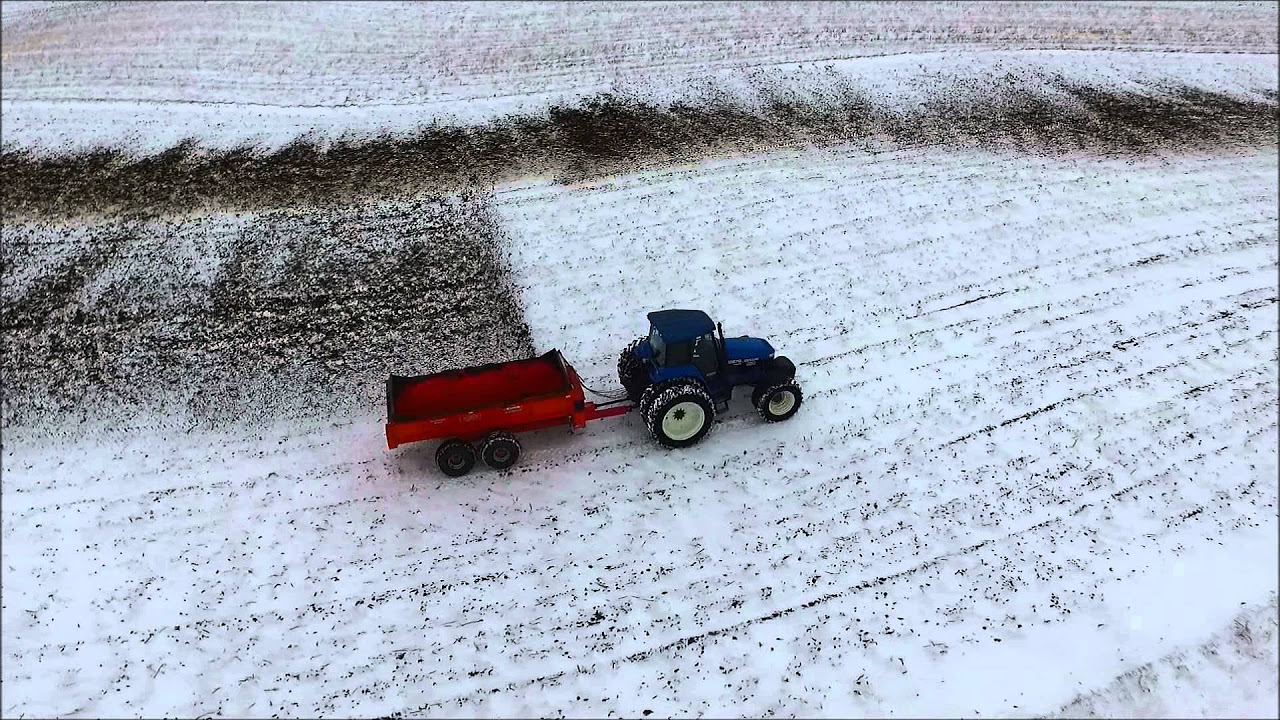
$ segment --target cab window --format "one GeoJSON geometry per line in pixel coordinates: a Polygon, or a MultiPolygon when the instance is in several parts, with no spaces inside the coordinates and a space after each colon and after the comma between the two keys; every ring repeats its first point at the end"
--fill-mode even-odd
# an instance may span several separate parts
{"type": "Polygon", "coordinates": [[[704,374],[714,373],[718,366],[718,360],[714,337],[710,334],[697,337],[693,344],[693,364],[704,374]]]}
{"type": "Polygon", "coordinates": [[[670,367],[691,364],[692,360],[691,355],[691,342],[683,342],[675,345],[666,346],[666,361],[664,365],[670,367]]]}
{"type": "Polygon", "coordinates": [[[656,364],[660,366],[665,365],[665,344],[656,328],[651,328],[651,332],[649,338],[649,343],[653,351],[653,357],[656,364]]]}

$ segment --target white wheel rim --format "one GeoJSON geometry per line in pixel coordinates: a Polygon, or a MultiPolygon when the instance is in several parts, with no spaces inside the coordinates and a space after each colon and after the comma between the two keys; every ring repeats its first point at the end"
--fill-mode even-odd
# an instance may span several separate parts
{"type": "Polygon", "coordinates": [[[790,391],[785,390],[775,393],[770,399],[768,405],[769,412],[774,415],[783,415],[790,411],[795,405],[795,395],[790,391]]]}
{"type": "Polygon", "coordinates": [[[685,401],[674,406],[667,411],[662,420],[662,431],[670,440],[681,441],[691,438],[699,432],[705,423],[705,412],[701,405],[692,401],[685,401]]]}

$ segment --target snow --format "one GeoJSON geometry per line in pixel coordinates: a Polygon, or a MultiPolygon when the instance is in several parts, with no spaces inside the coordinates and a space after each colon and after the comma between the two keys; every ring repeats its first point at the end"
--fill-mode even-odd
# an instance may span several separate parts
{"type": "MultiPolygon", "coordinates": [[[[380,411],[327,423],[232,429],[216,435],[131,436],[29,443],[7,431],[4,460],[5,714],[184,715],[640,715],[733,714],[1015,715],[1051,713],[1172,652],[1213,639],[1242,607],[1264,606],[1276,586],[1276,153],[1101,160],[919,150],[878,153],[850,148],[729,159],[566,188],[533,180],[499,189],[495,207],[509,231],[511,260],[539,350],[559,346],[591,383],[608,384],[616,351],[641,329],[644,307],[705,307],[733,333],[762,334],[797,363],[806,404],[792,421],[766,426],[741,399],[700,445],[679,452],[655,448],[634,416],[595,423],[574,437],[555,430],[523,436],[525,453],[515,471],[446,480],[434,469],[429,446],[385,451],[380,411]]],[[[1226,678],[1206,673],[1203,686],[1166,680],[1162,687],[1215,709],[1265,716],[1275,707],[1275,685],[1219,703],[1226,678]]]]}
{"type": "Polygon", "coordinates": [[[6,26],[5,99],[99,99],[171,102],[264,103],[283,105],[387,104],[561,91],[675,75],[694,77],[713,69],[761,67],[790,62],[822,63],[844,58],[947,50],[1098,50],[1275,53],[1275,3],[1080,4],[1069,2],[992,5],[987,3],[761,4],[634,2],[580,4],[560,2],[380,3],[346,2],[312,3],[173,2],[156,4],[66,3],[20,15],[6,26]],[[92,54],[81,51],[87,41],[95,43],[92,54]]]}
{"type": "MultiPolygon", "coordinates": [[[[732,334],[761,335],[796,363],[805,406],[787,423],[765,424],[741,396],[699,445],[674,452],[656,446],[634,413],[581,430],[526,433],[516,469],[443,478],[427,445],[386,450],[380,406],[318,420],[249,422],[195,431],[171,418],[140,415],[88,435],[6,426],[3,440],[1,713],[7,716],[676,716],[1275,715],[1277,699],[1278,302],[1280,159],[1274,146],[1135,156],[889,147],[873,143],[704,160],[568,186],[533,177],[495,188],[491,202],[507,238],[507,257],[538,352],[559,347],[592,387],[613,387],[616,353],[644,330],[644,312],[661,307],[704,308],[732,334]]],[[[747,103],[776,87],[817,95],[842,82],[899,109],[941,93],[983,94],[995,77],[1032,86],[1050,76],[1154,93],[1180,83],[1251,98],[1277,85],[1273,4],[1039,4],[1014,7],[981,3],[817,6],[839,19],[801,20],[815,5],[683,5],[623,4],[573,16],[567,4],[4,3],[3,148],[53,152],[109,144],[148,154],[191,135],[208,147],[410,131],[433,119],[472,123],[619,89],[663,103],[722,87],[747,103]]],[[[192,234],[173,250],[206,279],[218,269],[192,234]]],[[[56,248],[5,274],[25,288],[62,257],[56,248]]],[[[261,218],[236,212],[210,223],[232,236],[261,218]]],[[[49,224],[41,238],[70,242],[87,230],[49,224]]],[[[114,276],[84,283],[89,298],[114,276]]]]}
{"type": "MultiPolygon", "coordinates": [[[[1046,699],[1098,685],[1168,644],[1189,643],[1228,620],[1233,596],[1262,602],[1276,586],[1274,509],[1193,560],[1154,519],[1176,524],[1181,514],[1154,508],[1188,503],[1183,514],[1241,480],[1274,488],[1275,232],[1275,157],[1100,162],[911,151],[872,156],[855,150],[801,152],[643,174],[579,189],[537,185],[509,190],[501,204],[516,235],[513,253],[535,339],[576,359],[588,382],[603,382],[612,368],[598,348],[622,346],[636,325],[618,306],[705,307],[728,328],[768,337],[798,364],[808,404],[785,429],[756,423],[741,409],[681,463],[716,499],[697,506],[723,506],[724,487],[769,486],[769,465],[802,497],[831,493],[818,507],[839,507],[849,471],[859,470],[880,500],[902,491],[899,529],[909,551],[997,541],[1001,546],[1045,522],[1089,551],[1058,547],[1082,578],[1115,572],[1117,583],[1079,587],[1076,619],[1003,638],[1007,645],[957,649],[958,642],[979,642],[974,623],[1000,614],[1022,618],[1039,598],[995,600],[979,613],[961,601],[960,626],[927,639],[952,648],[942,661],[879,639],[880,653],[903,658],[906,673],[946,679],[925,694],[917,681],[893,682],[867,705],[832,692],[854,668],[832,666],[788,706],[746,705],[745,713],[937,715],[1044,712],[1046,699]],[[1160,440],[1175,429],[1203,439],[1204,422],[1225,410],[1229,395],[1187,404],[1180,396],[1220,373],[1242,382],[1231,394],[1258,414],[1258,444],[1193,440],[1234,456],[1215,471],[1160,440]],[[1269,308],[1227,335],[1215,329],[1207,335],[1243,352],[1197,351],[1197,338],[1222,299],[1269,308]],[[1136,476],[1188,485],[1129,508],[1093,509],[1136,476]],[[985,532],[946,532],[928,525],[958,499],[985,532]],[[1031,481],[1048,473],[1058,483],[1073,475],[1097,496],[1031,481]],[[992,512],[1005,493],[1022,491],[1019,513],[992,512]],[[1142,552],[1098,553],[1093,548],[1135,546],[1142,552]],[[985,492],[967,483],[1005,477],[985,492]]],[[[886,598],[915,634],[956,596],[920,589],[917,583],[886,598]]],[[[991,556],[1015,583],[1033,576],[1031,557],[1057,545],[1033,530],[1017,562],[991,556]]],[[[778,649],[778,667],[815,635],[832,640],[827,629],[788,627],[777,631],[793,645],[778,649]]],[[[916,570],[894,542],[882,562],[864,565],[864,577],[916,570]]],[[[762,503],[778,521],[813,521],[813,508],[762,503]]],[[[668,460],[636,457],[626,463],[660,473],[668,460]]],[[[1275,704],[1274,684],[1249,714],[1266,714],[1275,704]]],[[[686,711],[692,687],[681,685],[681,705],[655,709],[660,714],[686,711]]],[[[840,525],[823,515],[824,542],[838,541],[840,525]]],[[[775,604],[788,608],[822,595],[815,590],[775,604]]],[[[821,553],[808,567],[828,570],[821,553]]],[[[753,654],[750,669],[770,666],[753,654]]]]}
{"type": "Polygon", "coordinates": [[[206,148],[227,149],[247,146],[273,151],[302,136],[321,143],[379,134],[404,135],[433,123],[479,123],[503,120],[514,115],[542,115],[552,106],[570,104],[599,93],[617,93],[662,105],[677,100],[731,98],[750,108],[780,88],[787,88],[796,98],[820,101],[834,86],[862,91],[889,110],[901,112],[945,93],[954,100],[977,100],[991,90],[991,79],[1033,90],[1048,76],[1085,84],[1148,91],[1180,86],[1189,78],[1216,91],[1256,99],[1261,90],[1275,87],[1280,76],[1275,55],[1178,53],[1142,54],[1096,51],[989,51],[985,52],[923,53],[809,63],[779,63],[766,67],[718,69],[682,68],[637,79],[625,78],[563,90],[518,94],[501,91],[473,98],[439,98],[391,103],[322,105],[269,105],[252,102],[230,104],[196,101],[151,102],[107,99],[26,99],[19,96],[0,99],[4,121],[2,141],[6,149],[26,148],[42,153],[119,146],[136,155],[154,154],[190,138],[206,148]]]}
{"type": "Polygon", "coordinates": [[[53,0],[8,0],[0,5],[0,18],[12,21],[27,13],[47,11],[60,5],[72,4],[68,2],[57,2],[53,0]]]}
{"type": "Polygon", "coordinates": [[[302,135],[323,143],[342,137],[410,133],[431,122],[472,123],[541,112],[603,92],[622,93],[661,103],[726,93],[750,100],[773,88],[818,95],[839,83],[865,91],[891,107],[915,102],[938,90],[976,94],[993,78],[1016,76],[1032,88],[1046,75],[1132,87],[1178,85],[1190,78],[1222,92],[1250,95],[1277,85],[1273,3],[1242,4],[1225,13],[1219,4],[1125,5],[1029,4],[1014,8],[986,3],[841,5],[696,3],[600,3],[588,7],[555,3],[176,3],[80,4],[21,13],[7,23],[0,109],[3,147],[49,152],[120,146],[137,155],[154,154],[190,137],[205,147],[276,149],[302,135]],[[95,52],[81,53],[79,43],[92,35],[95,52]]]}
{"type": "Polygon", "coordinates": [[[1273,593],[1270,604],[1245,607],[1228,627],[1203,643],[1179,648],[1159,659],[1128,671],[1102,690],[1082,695],[1054,715],[1060,717],[1111,717],[1141,714],[1150,717],[1199,716],[1245,717],[1274,715],[1274,703],[1268,703],[1276,692],[1277,678],[1275,672],[1277,649],[1276,597],[1273,593]],[[1213,693],[1204,693],[1207,686],[1213,686],[1213,693]]]}

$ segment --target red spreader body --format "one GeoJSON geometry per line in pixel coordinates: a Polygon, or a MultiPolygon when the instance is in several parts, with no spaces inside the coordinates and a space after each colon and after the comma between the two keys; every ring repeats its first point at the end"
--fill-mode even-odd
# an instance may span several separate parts
{"type": "Polygon", "coordinates": [[[589,421],[624,414],[633,408],[630,404],[600,408],[595,403],[586,402],[580,377],[556,349],[537,357],[410,377],[392,375],[387,382],[387,413],[386,434],[389,449],[410,442],[448,438],[474,442],[496,432],[518,433],[558,426],[580,429],[589,421]]]}

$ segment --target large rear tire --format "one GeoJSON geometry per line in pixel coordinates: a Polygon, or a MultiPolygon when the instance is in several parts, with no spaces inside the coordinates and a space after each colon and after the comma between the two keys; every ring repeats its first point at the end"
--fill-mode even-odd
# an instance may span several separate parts
{"type": "Polygon", "coordinates": [[[642,339],[637,339],[621,352],[617,364],[618,379],[627,392],[628,398],[632,403],[638,402],[649,385],[648,376],[641,360],[635,356],[634,349],[642,339]]]}
{"type": "Polygon", "coordinates": [[[505,470],[515,465],[519,458],[521,451],[521,445],[515,436],[506,432],[494,432],[485,439],[480,449],[480,455],[486,465],[496,470],[505,470]]]}
{"type": "Polygon", "coordinates": [[[710,430],[716,417],[713,400],[704,389],[692,383],[682,383],[665,389],[653,398],[646,420],[651,435],[660,444],[669,448],[683,448],[698,443],[710,430]]]}
{"type": "Polygon", "coordinates": [[[637,404],[641,419],[648,428],[650,417],[655,401],[659,395],[671,388],[688,386],[692,383],[685,379],[674,379],[647,386],[643,392],[637,404]]]}
{"type": "Polygon", "coordinates": [[[651,385],[644,390],[638,402],[638,409],[640,413],[640,417],[647,427],[649,422],[649,415],[654,400],[659,392],[668,386],[663,383],[656,385],[651,385]]]}
{"type": "Polygon", "coordinates": [[[442,472],[451,477],[457,477],[467,474],[474,466],[476,459],[475,449],[470,444],[458,439],[450,439],[441,444],[436,453],[436,461],[442,472]]]}

